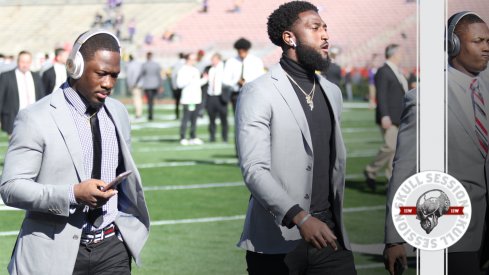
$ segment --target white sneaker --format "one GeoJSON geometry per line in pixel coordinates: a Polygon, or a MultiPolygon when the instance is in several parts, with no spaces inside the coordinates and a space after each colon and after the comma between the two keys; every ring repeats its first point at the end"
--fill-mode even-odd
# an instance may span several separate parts
{"type": "Polygon", "coordinates": [[[180,144],[184,146],[189,145],[189,140],[185,139],[181,139],[180,142],[180,144]]]}
{"type": "Polygon", "coordinates": [[[204,144],[203,140],[202,140],[198,138],[193,138],[195,139],[191,139],[189,142],[189,144],[196,145],[200,145],[204,144]]]}

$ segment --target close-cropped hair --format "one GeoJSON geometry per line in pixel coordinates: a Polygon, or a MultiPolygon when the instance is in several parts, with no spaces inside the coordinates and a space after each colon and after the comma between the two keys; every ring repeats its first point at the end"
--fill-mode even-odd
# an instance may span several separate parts
{"type": "Polygon", "coordinates": [[[299,18],[299,14],[303,12],[310,11],[318,12],[318,8],[314,5],[306,1],[292,1],[281,5],[268,17],[267,28],[268,35],[271,41],[276,45],[282,47],[284,44],[282,37],[283,32],[291,29],[294,24],[299,18]]]}
{"type": "Polygon", "coordinates": [[[91,37],[81,45],[80,49],[80,53],[82,54],[84,61],[88,61],[92,59],[97,51],[104,50],[120,53],[120,48],[118,42],[112,35],[105,33],[100,33],[91,37]]]}
{"type": "MultiPolygon", "coordinates": [[[[465,32],[468,25],[476,23],[485,23],[485,21],[478,16],[474,14],[467,14],[460,19],[456,26],[453,32],[459,36],[464,32],[465,32]]],[[[450,19],[454,20],[453,19],[454,16],[453,15],[450,19]]]]}
{"type": "Polygon", "coordinates": [[[57,56],[61,54],[61,53],[65,51],[63,48],[56,48],[54,51],[55,56],[57,56]]]}
{"type": "Polygon", "coordinates": [[[397,44],[390,44],[386,47],[385,52],[385,58],[388,59],[394,55],[397,51],[399,47],[399,45],[397,44]]]}

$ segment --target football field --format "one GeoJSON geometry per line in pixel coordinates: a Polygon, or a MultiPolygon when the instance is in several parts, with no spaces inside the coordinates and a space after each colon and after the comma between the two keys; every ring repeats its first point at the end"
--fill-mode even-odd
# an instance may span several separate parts
{"type": "MultiPolygon", "coordinates": [[[[133,267],[133,274],[230,274],[247,274],[243,250],[237,248],[236,244],[240,236],[248,200],[250,195],[242,180],[235,153],[234,142],[222,143],[217,135],[217,143],[208,143],[208,120],[206,116],[198,120],[198,137],[204,140],[205,144],[182,146],[179,142],[179,130],[180,122],[175,119],[172,105],[158,105],[155,118],[152,122],[142,121],[135,121],[132,126],[132,149],[134,158],[141,174],[152,223],[150,237],[142,253],[143,266],[139,268],[133,267]]],[[[355,263],[358,274],[389,274],[384,269],[382,256],[385,208],[385,181],[381,174],[378,179],[379,183],[376,193],[367,190],[362,172],[364,167],[375,155],[381,144],[381,134],[374,122],[374,111],[367,108],[367,104],[359,103],[345,103],[342,118],[343,134],[347,149],[347,176],[344,207],[345,224],[354,249],[355,263]]],[[[0,205],[0,274],[7,274],[6,269],[23,215],[23,211],[13,210],[0,205]]],[[[2,165],[5,152],[8,144],[6,136],[3,132],[0,136],[0,158],[2,165]]],[[[415,269],[412,264],[406,274],[415,274],[415,269]]],[[[234,140],[234,128],[230,127],[230,141],[234,140]]],[[[229,122],[233,125],[233,117],[229,115],[229,122]]],[[[127,105],[132,116],[132,106],[127,105]]]]}

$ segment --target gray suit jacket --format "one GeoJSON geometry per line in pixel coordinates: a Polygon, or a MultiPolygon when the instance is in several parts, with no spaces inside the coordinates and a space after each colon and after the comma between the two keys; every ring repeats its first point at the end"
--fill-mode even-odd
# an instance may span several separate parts
{"type": "Polygon", "coordinates": [[[148,90],[153,89],[157,89],[162,86],[161,70],[161,66],[157,63],[153,61],[146,61],[142,66],[141,73],[136,83],[141,83],[143,89],[148,90]]]}
{"type": "MultiPolygon", "coordinates": [[[[70,186],[88,178],[83,167],[83,154],[78,133],[65,99],[62,89],[58,89],[48,96],[19,112],[6,158],[0,186],[0,192],[6,205],[24,209],[26,213],[8,269],[11,274],[72,274],[79,247],[82,226],[86,215],[83,211],[84,206],[70,207],[68,194],[70,186]]],[[[143,194],[140,176],[130,153],[130,126],[126,109],[122,104],[112,98],[107,98],[105,105],[113,119],[119,139],[126,170],[132,170],[133,174],[119,186],[119,213],[115,221],[136,263],[140,264],[140,253],[149,233],[149,217],[143,194]]]]}
{"type": "MultiPolygon", "coordinates": [[[[460,92],[459,88],[454,90],[456,84],[450,81],[449,75],[447,102],[447,158],[448,162],[447,173],[456,178],[466,189],[470,197],[473,211],[470,224],[464,236],[456,243],[449,248],[449,252],[461,252],[478,251],[482,243],[487,201],[486,196],[487,184],[489,180],[489,158],[485,160],[480,153],[472,122],[466,116],[462,107],[455,97],[455,92],[460,92]]],[[[416,173],[416,130],[417,126],[416,113],[416,91],[412,90],[406,94],[405,105],[398,136],[396,153],[392,178],[389,183],[386,217],[385,238],[386,243],[405,242],[396,231],[391,215],[391,207],[395,193],[404,180],[416,173]]],[[[485,81],[489,80],[486,76],[485,81]]]]}
{"type": "MultiPolygon", "coordinates": [[[[308,124],[302,107],[293,89],[282,68],[278,64],[266,74],[244,86],[239,98],[236,113],[236,133],[239,158],[244,180],[252,195],[247,212],[243,232],[238,246],[248,250],[270,254],[287,253],[294,249],[301,238],[299,231],[295,226],[291,229],[280,225],[286,213],[293,205],[298,204],[305,210],[309,210],[312,186],[313,169],[329,169],[325,167],[313,167],[313,158],[312,143],[308,124]]],[[[341,230],[345,248],[350,249],[349,241],[343,224],[342,209],[346,155],[340,128],[340,116],[342,109],[342,97],[339,88],[319,75],[319,82],[333,110],[335,125],[335,129],[336,159],[334,163],[331,191],[333,195],[332,207],[336,221],[341,230]]]]}

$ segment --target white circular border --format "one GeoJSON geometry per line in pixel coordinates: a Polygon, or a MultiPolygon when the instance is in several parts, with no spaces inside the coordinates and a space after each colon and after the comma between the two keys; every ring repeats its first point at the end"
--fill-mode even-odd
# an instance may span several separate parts
{"type": "Polygon", "coordinates": [[[393,222],[397,231],[402,238],[413,247],[424,250],[442,250],[456,243],[465,233],[470,223],[472,209],[469,195],[461,183],[456,179],[448,174],[437,171],[423,171],[412,176],[405,180],[398,188],[393,199],[391,212],[393,222]],[[447,229],[445,233],[439,233],[440,229],[438,229],[438,237],[433,237],[425,233],[415,215],[400,215],[400,206],[416,206],[416,202],[419,196],[415,192],[419,189],[424,189],[421,193],[426,190],[431,189],[439,189],[445,192],[450,199],[451,206],[464,206],[463,211],[465,215],[445,215],[439,218],[439,222],[433,231],[441,226],[440,219],[456,218],[455,225],[447,229]],[[453,190],[458,194],[463,193],[464,202],[469,201],[465,205],[461,205],[459,200],[456,197],[453,190]],[[417,223],[418,228],[412,226],[413,221],[410,219],[414,219],[417,223]],[[406,189],[414,189],[409,193],[404,192],[406,189]],[[457,234],[452,234],[454,229],[457,229],[457,234]],[[453,186],[451,188],[447,187],[448,182],[453,186]],[[416,196],[413,203],[412,195],[416,196]],[[460,229],[462,224],[467,225],[460,229]]]}

